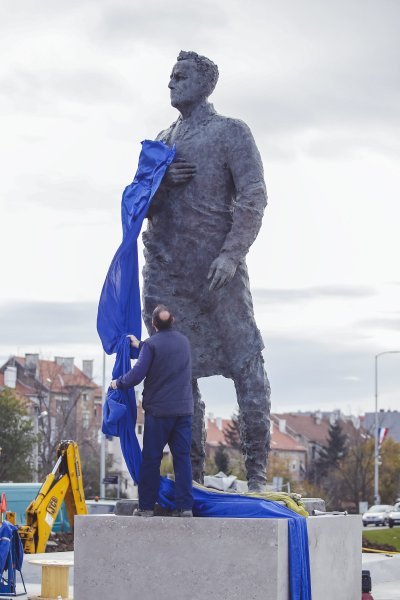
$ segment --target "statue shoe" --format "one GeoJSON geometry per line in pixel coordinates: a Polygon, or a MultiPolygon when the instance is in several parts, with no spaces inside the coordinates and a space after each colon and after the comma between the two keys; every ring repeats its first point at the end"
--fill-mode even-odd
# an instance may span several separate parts
{"type": "Polygon", "coordinates": [[[266,484],[256,481],[251,481],[251,479],[248,483],[248,492],[261,494],[266,492],[267,491],[266,484]]]}

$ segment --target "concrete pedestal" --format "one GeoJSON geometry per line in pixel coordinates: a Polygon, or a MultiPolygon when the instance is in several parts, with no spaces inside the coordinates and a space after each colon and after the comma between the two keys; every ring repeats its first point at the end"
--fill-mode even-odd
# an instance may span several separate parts
{"type": "MultiPolygon", "coordinates": [[[[166,518],[160,517],[148,518],[98,515],[75,517],[75,600],[157,600],[203,600],[211,597],[220,600],[288,600],[288,534],[287,521],[274,519],[166,518]]],[[[361,518],[356,516],[310,517],[308,521],[313,600],[361,600],[361,518]]]]}

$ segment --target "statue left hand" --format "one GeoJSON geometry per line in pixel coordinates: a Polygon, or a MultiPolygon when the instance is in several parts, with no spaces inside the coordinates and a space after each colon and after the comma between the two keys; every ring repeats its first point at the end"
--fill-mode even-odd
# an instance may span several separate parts
{"type": "Polygon", "coordinates": [[[218,256],[212,263],[208,273],[208,279],[212,279],[209,287],[210,291],[219,289],[224,286],[231,281],[235,274],[237,267],[236,262],[232,259],[226,256],[218,256]]]}

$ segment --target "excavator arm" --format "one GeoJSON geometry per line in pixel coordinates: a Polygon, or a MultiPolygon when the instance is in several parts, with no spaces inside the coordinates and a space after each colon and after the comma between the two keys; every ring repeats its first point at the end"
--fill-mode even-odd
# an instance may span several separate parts
{"type": "Polygon", "coordinates": [[[87,514],[82,477],[82,472],[78,446],[74,441],[68,440],[60,443],[57,450],[57,461],[52,471],[46,478],[35,499],[31,502],[26,511],[26,525],[19,525],[19,532],[24,548],[24,553],[41,553],[45,552],[46,545],[54,523],[61,508],[62,502],[65,501],[69,521],[72,529],[74,525],[74,516],[87,514]]]}

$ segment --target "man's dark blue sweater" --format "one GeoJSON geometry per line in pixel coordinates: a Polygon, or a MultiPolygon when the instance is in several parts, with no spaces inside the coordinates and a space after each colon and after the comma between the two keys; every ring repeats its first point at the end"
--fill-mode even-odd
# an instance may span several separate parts
{"type": "Polygon", "coordinates": [[[174,329],[159,331],[145,341],[140,343],[140,354],[135,366],[127,373],[117,380],[117,387],[124,389],[133,387],[145,379],[143,393],[143,408],[146,414],[158,417],[184,416],[193,414],[192,378],[191,365],[191,354],[189,342],[185,336],[174,329]]]}

